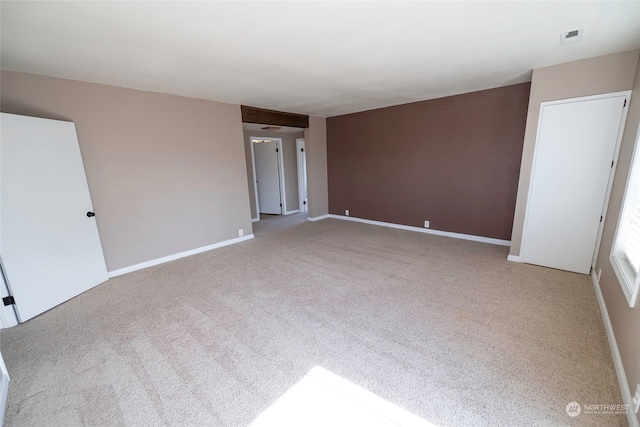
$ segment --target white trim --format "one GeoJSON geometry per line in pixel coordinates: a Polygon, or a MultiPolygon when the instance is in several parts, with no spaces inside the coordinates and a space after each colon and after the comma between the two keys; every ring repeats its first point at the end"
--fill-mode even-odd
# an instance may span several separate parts
{"type": "Polygon", "coordinates": [[[305,197],[306,189],[306,155],[305,138],[297,138],[296,143],[298,182],[299,211],[302,212],[308,211],[304,208],[309,204],[305,197]]]}
{"type": "Polygon", "coordinates": [[[507,240],[486,237],[459,233],[442,231],[433,229],[429,229],[392,223],[365,219],[349,216],[330,214],[321,217],[317,217],[314,219],[308,218],[308,220],[316,221],[321,219],[330,218],[351,221],[397,229],[398,229],[442,236],[491,244],[503,246],[510,246],[511,242],[507,240]]]}
{"type": "Polygon", "coordinates": [[[281,196],[281,214],[286,215],[287,202],[286,198],[285,177],[284,166],[283,147],[282,138],[269,138],[276,140],[276,145],[278,148],[278,166],[280,186],[281,196]]]}
{"type": "Polygon", "coordinates": [[[615,240],[612,248],[612,252],[609,259],[617,279],[630,308],[634,308],[640,290],[640,286],[638,286],[638,273],[636,273],[632,266],[624,255],[616,252],[615,240]]]}
{"type": "Polygon", "coordinates": [[[326,219],[332,217],[331,215],[327,214],[325,215],[323,215],[315,217],[308,217],[307,220],[310,221],[317,221],[326,219]]]}
{"type": "MultiPolygon", "coordinates": [[[[12,327],[18,325],[18,319],[16,315],[15,309],[13,305],[5,306],[0,303],[0,329],[12,327]]],[[[0,264],[0,297],[5,297],[10,295],[9,289],[7,284],[5,280],[3,267],[0,264]]]]}
{"type": "Polygon", "coordinates": [[[508,255],[507,260],[513,262],[521,263],[523,262],[521,257],[520,256],[512,255],[508,255]]]}
{"type": "Polygon", "coordinates": [[[286,215],[288,215],[298,213],[300,213],[300,210],[298,209],[294,209],[296,210],[287,211],[283,214],[286,215]]]}
{"type": "Polygon", "coordinates": [[[630,100],[632,91],[631,90],[618,93],[626,94],[626,104],[623,108],[622,116],[620,121],[620,125],[613,157],[614,165],[611,169],[603,206],[602,215],[603,220],[600,223],[595,248],[592,260],[591,267],[595,270],[598,255],[604,227],[607,218],[606,217],[615,174],[617,168],[621,143],[623,136],[628,112],[630,104],[630,100]]]}
{"type": "MultiPolygon", "coordinates": [[[[553,105],[566,104],[585,101],[623,96],[627,97],[627,105],[623,110],[623,116],[621,120],[621,128],[619,131],[613,158],[617,166],[619,150],[628,109],[631,90],[595,95],[550,101],[540,102],[539,117],[536,130],[536,136],[531,172],[529,176],[529,186],[525,209],[525,215],[523,223],[523,229],[520,247],[520,252],[519,256],[524,260],[526,246],[525,244],[529,214],[529,209],[532,193],[532,185],[535,172],[539,145],[540,131],[543,120],[544,107],[553,105]]],[[[612,168],[609,178],[607,190],[603,206],[603,220],[599,225],[598,235],[594,249],[591,266],[594,267],[605,221],[604,220],[612,187],[615,168],[612,168]]]]}
{"type": "Polygon", "coordinates": [[[640,427],[639,423],[633,408],[632,398],[630,389],[627,380],[619,350],[611,322],[609,317],[608,312],[596,273],[592,270],[591,275],[597,299],[600,309],[612,355],[615,369],[622,397],[624,404],[627,404],[629,408],[626,415],[630,427],[640,427]]]}
{"type": "Polygon", "coordinates": [[[215,249],[233,244],[252,239],[254,238],[254,234],[250,234],[245,236],[227,240],[201,247],[167,256],[151,260],[130,266],[111,271],[108,272],[110,278],[116,277],[128,273],[168,262],[182,258],[215,249]]]}
{"type": "Polygon", "coordinates": [[[252,223],[260,221],[260,219],[258,216],[257,218],[253,218],[251,219],[252,223]]]}
{"type": "Polygon", "coordinates": [[[640,162],[640,128],[637,133],[629,170],[626,180],[625,188],[619,213],[611,251],[609,259],[619,283],[630,307],[634,307],[640,290],[639,279],[638,274],[631,265],[624,254],[619,248],[619,235],[623,233],[624,225],[623,221],[627,215],[633,215],[630,211],[634,211],[635,205],[632,201],[637,190],[634,186],[638,174],[640,174],[637,163],[640,162]]]}
{"type": "Polygon", "coordinates": [[[0,426],[3,425],[3,421],[6,405],[9,385],[10,379],[6,366],[4,363],[1,353],[0,354],[0,426]]]}
{"type": "Polygon", "coordinates": [[[259,221],[260,215],[259,203],[257,183],[254,148],[253,137],[250,137],[250,143],[252,159],[253,175],[254,194],[257,219],[255,220],[259,221]]]}

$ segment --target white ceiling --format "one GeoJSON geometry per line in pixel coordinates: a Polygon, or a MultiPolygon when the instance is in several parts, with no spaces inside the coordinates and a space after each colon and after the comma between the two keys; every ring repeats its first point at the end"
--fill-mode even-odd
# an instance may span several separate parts
{"type": "Polygon", "coordinates": [[[1,67],[6,69],[214,100],[311,115],[330,116],[529,81],[534,68],[640,47],[640,1],[566,2],[148,2],[1,2],[1,67]],[[584,27],[583,42],[561,47],[560,32],[584,27]]]}

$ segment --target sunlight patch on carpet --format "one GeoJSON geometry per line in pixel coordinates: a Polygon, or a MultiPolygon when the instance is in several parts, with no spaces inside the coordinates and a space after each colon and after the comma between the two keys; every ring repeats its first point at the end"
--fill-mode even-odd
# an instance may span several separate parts
{"type": "Polygon", "coordinates": [[[250,427],[285,426],[350,426],[365,425],[371,427],[406,426],[411,427],[437,427],[437,426],[394,404],[383,399],[361,387],[319,366],[314,366],[307,374],[253,421],[250,427]]]}

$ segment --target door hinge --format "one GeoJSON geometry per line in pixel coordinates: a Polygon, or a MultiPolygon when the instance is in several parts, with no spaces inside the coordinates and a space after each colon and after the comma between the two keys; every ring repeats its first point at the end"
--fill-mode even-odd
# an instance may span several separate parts
{"type": "Polygon", "coordinates": [[[603,218],[603,216],[600,217],[600,222],[602,222],[603,218]]]}
{"type": "Polygon", "coordinates": [[[611,163],[611,168],[613,168],[614,164],[614,163],[613,159],[611,163]]]}
{"type": "Polygon", "coordinates": [[[282,203],[280,203],[280,207],[282,207],[282,203]]]}
{"type": "Polygon", "coordinates": [[[303,205],[306,205],[306,201],[303,201],[303,205]]]}
{"type": "Polygon", "coordinates": [[[276,152],[279,152],[278,148],[276,148],[276,152]]]}
{"type": "Polygon", "coordinates": [[[627,101],[625,97],[623,108],[626,107],[627,101]]]}
{"type": "Polygon", "coordinates": [[[304,152],[304,148],[301,148],[301,152],[304,152]]]}
{"type": "Polygon", "coordinates": [[[6,296],[8,297],[3,297],[2,299],[4,306],[13,305],[15,305],[15,300],[13,296],[6,296]]]}

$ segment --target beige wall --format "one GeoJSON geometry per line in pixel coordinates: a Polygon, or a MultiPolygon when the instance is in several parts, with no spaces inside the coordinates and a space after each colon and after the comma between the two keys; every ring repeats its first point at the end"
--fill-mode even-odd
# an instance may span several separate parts
{"type": "Polygon", "coordinates": [[[253,164],[250,139],[252,137],[263,137],[282,138],[286,200],[286,211],[293,211],[299,209],[297,164],[296,143],[296,139],[305,137],[303,132],[291,133],[273,131],[251,130],[244,130],[244,144],[248,181],[251,214],[252,218],[258,218],[255,201],[255,191],[253,171],[253,164]]]}
{"type": "Polygon", "coordinates": [[[633,50],[533,70],[521,165],[511,241],[510,255],[516,256],[520,255],[526,205],[529,189],[533,158],[540,107],[541,102],[628,90],[632,88],[639,54],[640,50],[633,50]]]}
{"type": "Polygon", "coordinates": [[[320,117],[310,116],[309,121],[309,128],[305,130],[305,147],[307,154],[307,189],[309,202],[308,215],[311,218],[329,214],[328,203],[327,151],[327,142],[326,119],[320,117]]]}
{"type": "Polygon", "coordinates": [[[636,303],[636,308],[630,308],[622,291],[609,259],[622,203],[625,188],[630,169],[633,151],[639,128],[640,118],[640,61],[638,61],[634,84],[617,165],[600,247],[596,264],[596,271],[601,268],[602,272],[600,280],[600,285],[615,335],[632,397],[635,390],[636,384],[640,383],[640,303],[636,303]]]}
{"type": "Polygon", "coordinates": [[[110,271],[142,262],[238,237],[238,230],[243,229],[245,234],[252,233],[244,154],[240,106],[235,105],[28,74],[2,71],[1,111],[6,112],[75,122],[107,266],[110,271]]]}

